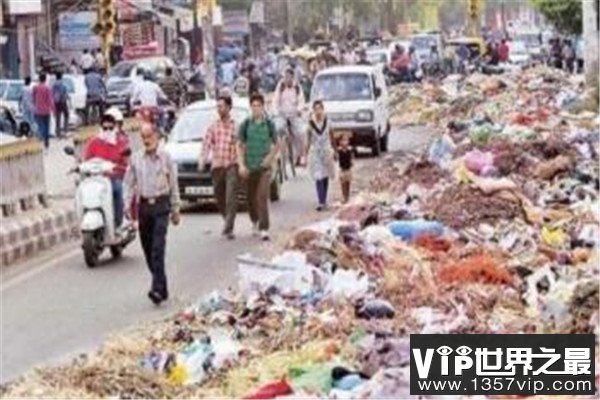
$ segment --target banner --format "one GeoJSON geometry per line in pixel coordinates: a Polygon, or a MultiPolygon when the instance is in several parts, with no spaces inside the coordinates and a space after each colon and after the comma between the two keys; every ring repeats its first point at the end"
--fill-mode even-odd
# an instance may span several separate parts
{"type": "Polygon", "coordinates": [[[60,13],[58,23],[58,42],[60,50],[75,50],[94,49],[100,47],[100,38],[92,32],[92,27],[96,24],[97,18],[97,12],[83,11],[80,12],[66,12],[60,13]]]}
{"type": "Polygon", "coordinates": [[[11,15],[36,14],[42,13],[42,0],[8,0],[8,14],[11,15]]]}
{"type": "Polygon", "coordinates": [[[123,49],[123,59],[132,59],[159,55],[159,44],[155,34],[155,23],[150,19],[146,20],[142,18],[142,11],[145,10],[144,4],[149,3],[151,8],[151,2],[144,1],[138,2],[134,6],[132,1],[128,0],[119,0],[118,6],[120,33],[123,49]]]}

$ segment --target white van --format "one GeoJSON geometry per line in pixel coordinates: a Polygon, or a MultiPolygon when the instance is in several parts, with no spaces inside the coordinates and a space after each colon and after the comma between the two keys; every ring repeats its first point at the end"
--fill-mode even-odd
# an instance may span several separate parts
{"type": "Polygon", "coordinates": [[[310,96],[311,104],[317,100],[322,100],[329,119],[334,129],[348,130],[353,132],[353,145],[370,147],[374,156],[379,156],[382,151],[387,151],[390,126],[389,122],[388,93],[382,69],[380,66],[360,66],[338,66],[326,69],[318,73],[314,80],[310,96]]]}

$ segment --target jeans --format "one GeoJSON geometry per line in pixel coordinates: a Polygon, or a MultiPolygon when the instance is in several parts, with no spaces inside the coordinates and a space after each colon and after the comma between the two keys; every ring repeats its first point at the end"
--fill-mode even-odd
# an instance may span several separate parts
{"type": "Polygon", "coordinates": [[[322,178],[324,179],[316,180],[316,184],[317,194],[319,205],[323,206],[326,205],[327,201],[328,188],[329,184],[329,178],[322,178]]]}
{"type": "Polygon", "coordinates": [[[61,124],[64,118],[64,132],[68,131],[69,121],[69,113],[68,104],[56,104],[55,111],[56,135],[57,138],[62,136],[61,124]]]}
{"type": "Polygon", "coordinates": [[[50,128],[50,115],[36,115],[35,118],[38,129],[38,133],[39,137],[44,143],[45,148],[47,149],[49,148],[50,128]]]}
{"type": "Polygon", "coordinates": [[[247,183],[247,194],[248,208],[251,221],[254,224],[258,224],[259,230],[266,231],[270,228],[269,213],[270,185],[271,183],[271,170],[262,168],[256,171],[250,171],[247,183]]]}
{"type": "Polygon", "coordinates": [[[225,168],[215,168],[212,172],[213,183],[217,205],[220,213],[224,217],[225,223],[223,233],[228,234],[233,233],[235,220],[237,209],[238,183],[238,169],[236,165],[225,168]]]}
{"type": "Polygon", "coordinates": [[[151,290],[157,292],[164,298],[168,297],[167,281],[165,269],[165,260],[166,238],[169,221],[170,207],[170,202],[166,197],[153,204],[149,204],[141,201],[139,207],[139,230],[141,243],[146,261],[152,277],[151,290]]]}
{"type": "Polygon", "coordinates": [[[28,109],[23,111],[23,120],[29,124],[31,129],[31,133],[37,135],[37,126],[34,114],[32,110],[28,109]]]}
{"type": "Polygon", "coordinates": [[[111,179],[112,187],[113,201],[114,215],[114,219],[115,229],[119,228],[122,224],[123,220],[124,209],[123,190],[123,181],[119,179],[111,179]]]}
{"type": "Polygon", "coordinates": [[[98,117],[98,121],[94,121],[94,123],[99,122],[104,112],[104,100],[101,98],[93,96],[88,96],[86,102],[86,107],[84,115],[84,125],[89,125],[90,121],[90,114],[93,108],[95,110],[94,114],[98,117]]]}

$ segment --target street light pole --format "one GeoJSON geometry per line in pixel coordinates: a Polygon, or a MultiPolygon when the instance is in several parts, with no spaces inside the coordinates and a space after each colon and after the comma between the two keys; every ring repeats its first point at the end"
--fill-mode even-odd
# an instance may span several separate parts
{"type": "Polygon", "coordinates": [[[192,28],[192,32],[190,40],[191,49],[190,54],[190,65],[193,69],[197,56],[196,39],[196,34],[198,27],[198,0],[192,0],[193,21],[192,28]]]}

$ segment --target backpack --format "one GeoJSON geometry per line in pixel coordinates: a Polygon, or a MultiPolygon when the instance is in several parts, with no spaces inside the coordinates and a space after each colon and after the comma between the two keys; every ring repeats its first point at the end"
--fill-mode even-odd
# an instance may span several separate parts
{"type": "Polygon", "coordinates": [[[68,93],[66,87],[63,82],[55,82],[53,86],[52,93],[53,91],[53,99],[55,104],[66,104],[68,101],[68,93]]]}
{"type": "MultiPolygon", "coordinates": [[[[274,141],[276,141],[276,129],[274,124],[272,120],[268,117],[265,118],[269,131],[270,138],[274,141]]],[[[242,134],[243,142],[247,141],[247,133],[248,125],[250,121],[250,118],[246,118],[242,124],[241,130],[242,134]]]]}

